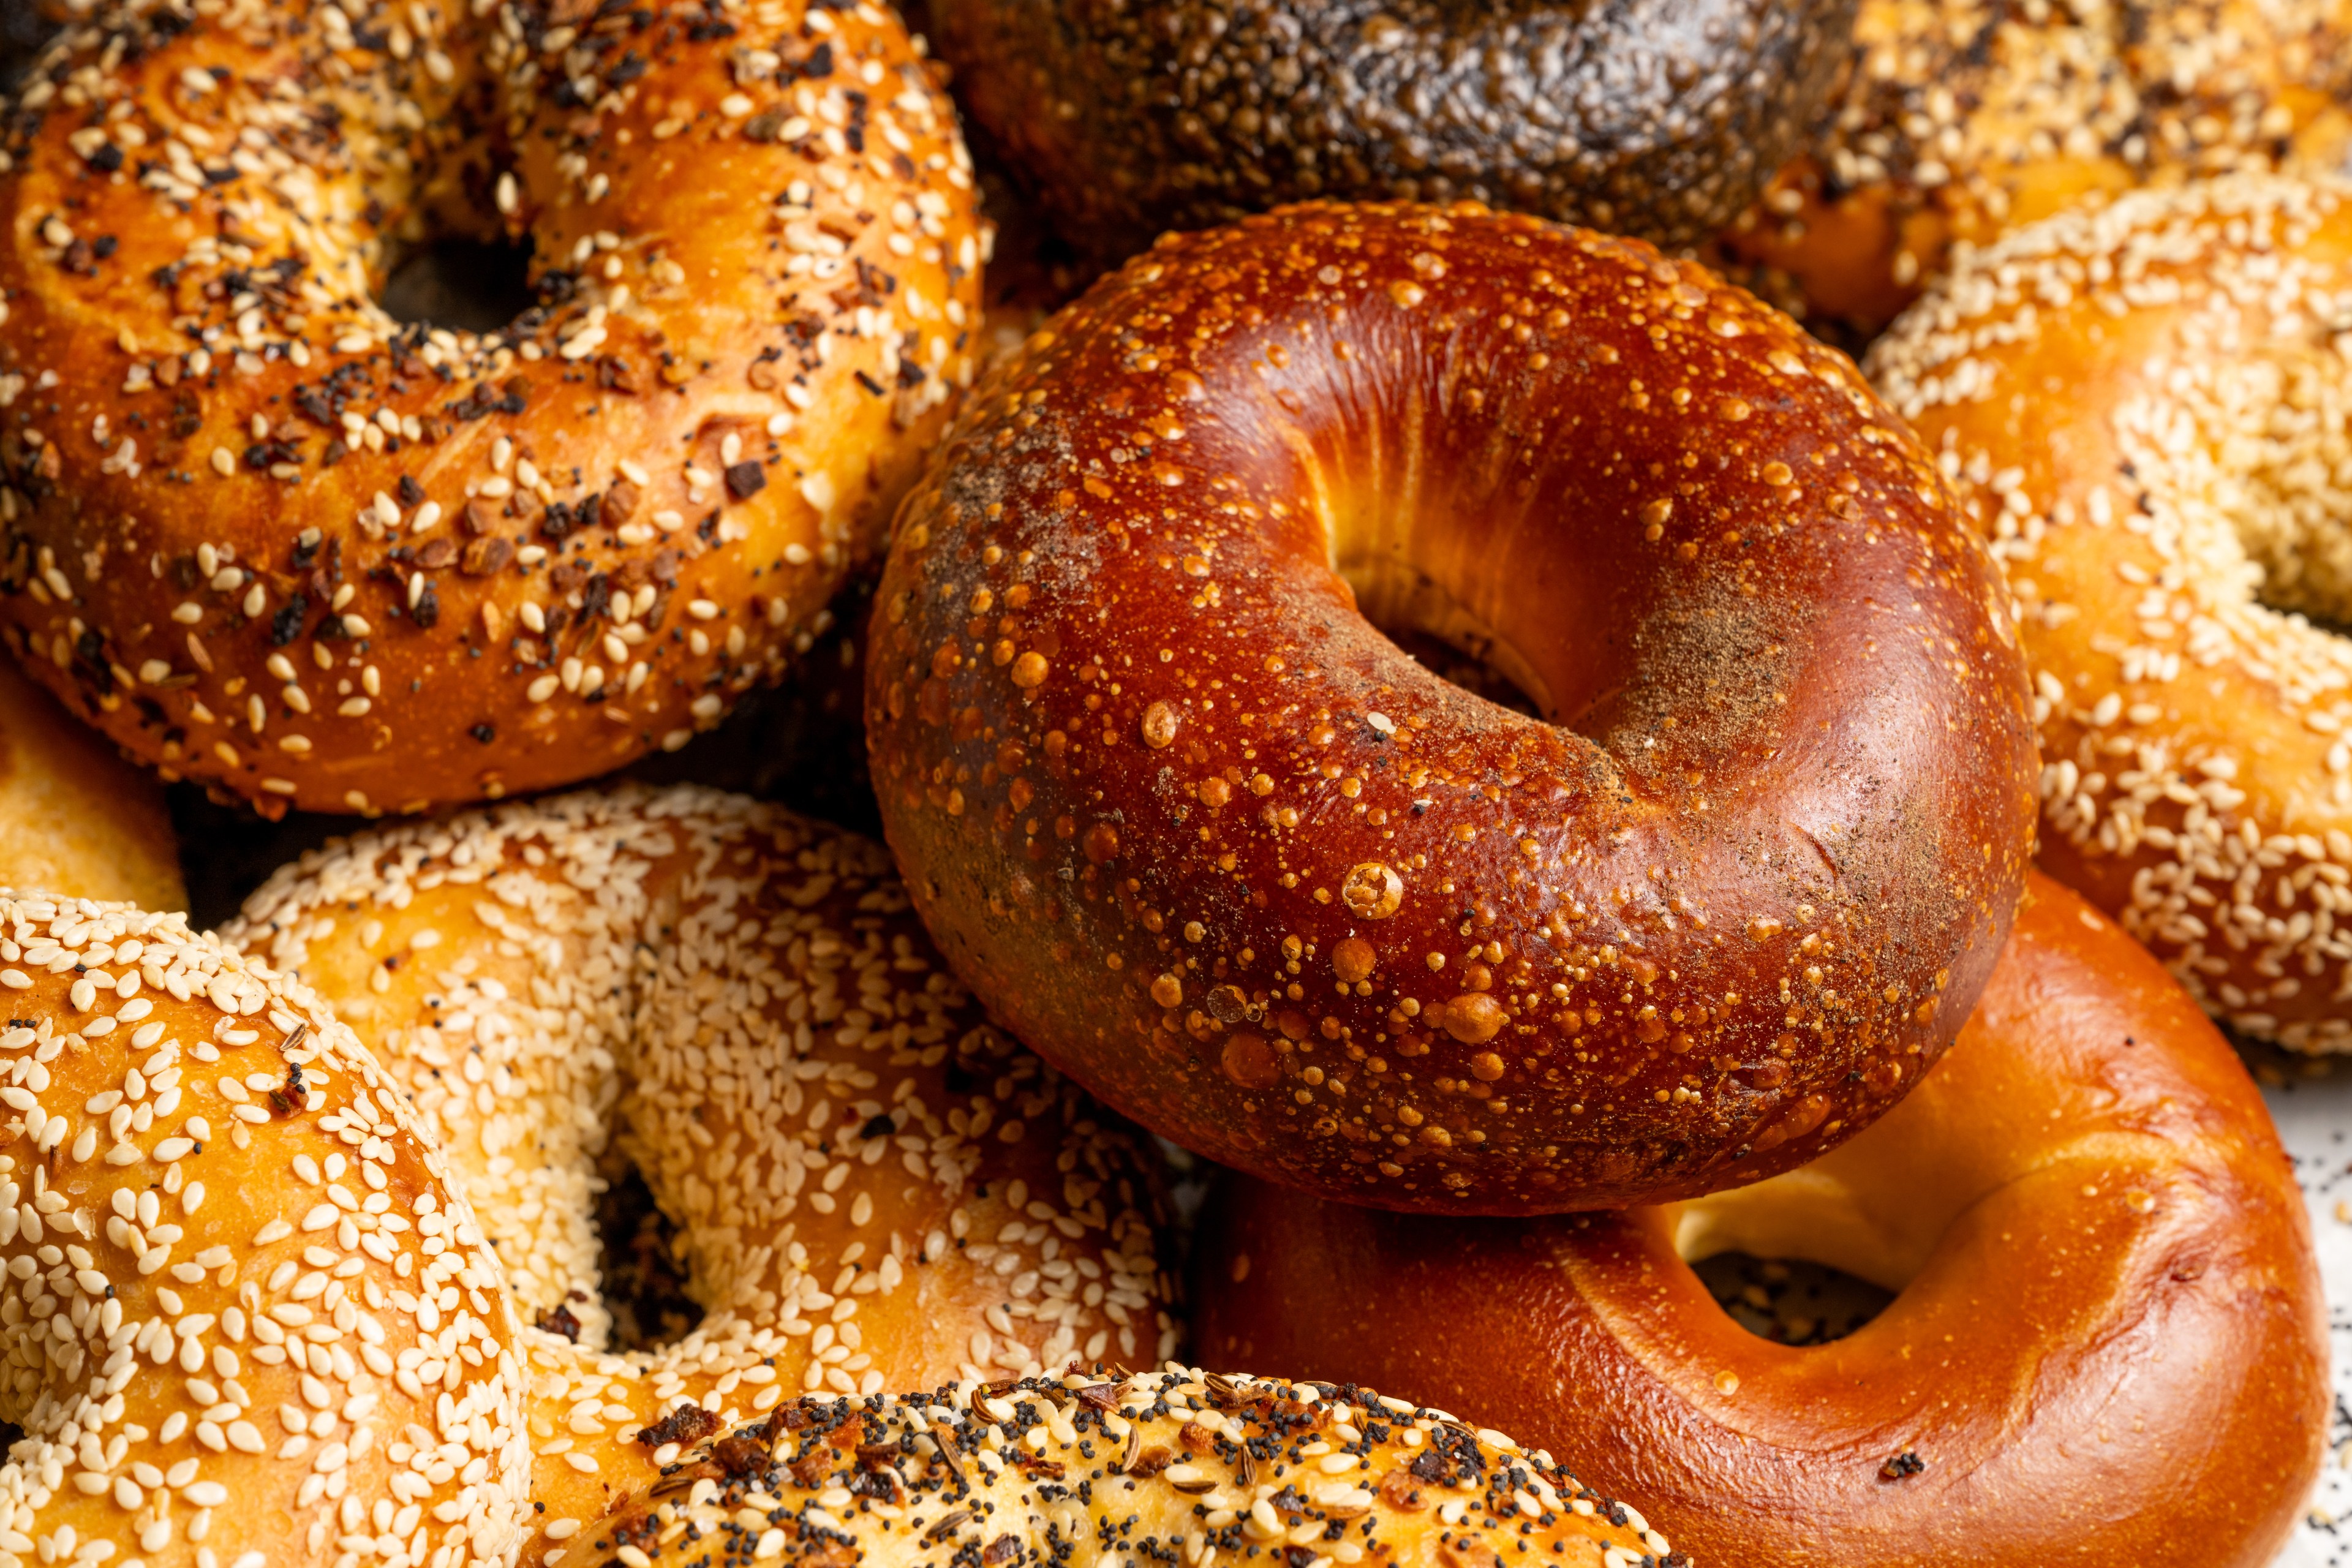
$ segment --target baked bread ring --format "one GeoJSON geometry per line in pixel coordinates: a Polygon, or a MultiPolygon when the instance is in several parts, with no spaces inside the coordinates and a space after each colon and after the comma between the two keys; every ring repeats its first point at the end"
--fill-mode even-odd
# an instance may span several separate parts
{"type": "Polygon", "coordinates": [[[116,5],[51,49],[8,120],[0,253],[0,403],[11,410],[0,439],[0,619],[39,676],[136,755],[269,812],[409,809],[555,786],[684,742],[818,630],[835,591],[869,551],[971,358],[964,338],[979,310],[977,216],[953,113],[896,16],[877,5],[770,4],[722,18],[682,0],[635,7],[300,3],[237,9],[116,5]],[[489,336],[401,325],[373,301],[390,264],[433,233],[529,237],[541,305],[489,336]]]}
{"type": "Polygon", "coordinates": [[[2344,186],[2243,176],[2130,196],[2016,232],[1969,258],[1874,350],[1873,374],[1960,481],[2011,575],[2041,694],[2042,862],[2150,945],[2207,1007],[2240,1032],[2305,1050],[2352,1050],[2352,929],[2339,915],[2352,846],[2352,641],[2317,623],[2352,617],[2352,518],[2343,468],[2352,391],[2340,337],[2352,272],[2352,204],[2344,186]]]}
{"type": "Polygon", "coordinates": [[[1547,4],[1484,10],[1416,0],[1397,4],[1278,5],[1228,11],[1186,0],[1108,5],[1090,0],[928,0],[929,35],[956,69],[962,103],[1016,174],[1036,190],[1067,238],[1113,261],[1141,248],[1162,228],[1204,226],[1305,198],[1479,199],[1682,247],[1730,222],[1803,141],[1847,51],[1855,0],[1635,0],[1621,5],[1547,4]]]}
{"type": "Polygon", "coordinates": [[[188,904],[170,818],[156,784],[127,765],[109,744],[68,714],[14,667],[0,662],[0,889],[41,889],[61,896],[125,901],[153,910],[183,910],[188,904]]]}
{"type": "Polygon", "coordinates": [[[634,1568],[774,1557],[818,1565],[869,1562],[914,1563],[1150,1561],[1192,1568],[1267,1556],[1302,1566],[1388,1563],[1412,1568],[1496,1568],[1520,1559],[1603,1568],[1690,1568],[1635,1508],[1595,1493],[1541,1452],[1528,1452],[1503,1435],[1362,1389],[1209,1374],[1174,1363],[1139,1377],[1115,1369],[863,1402],[803,1400],[699,1448],[667,1475],[654,1496],[596,1530],[589,1562],[634,1568]]]}
{"type": "Polygon", "coordinates": [[[720,1426],[756,1418],[803,1390],[860,1394],[1057,1369],[1075,1357],[1159,1361],[1176,1345],[1149,1216],[1156,1200],[1134,1145],[1073,1088],[992,1028],[936,960],[879,846],[742,798],[690,787],[587,793],[355,837],[290,866],[255,895],[227,936],[302,975],[364,1034],[431,1130],[487,1226],[526,1331],[538,1531],[526,1563],[658,1478],[679,1452],[720,1426]],[[702,1321],[680,1341],[651,1352],[607,1352],[592,1212],[600,1157],[613,1134],[681,1232],[702,1321]]]}
{"type": "Polygon", "coordinates": [[[7,1269],[0,1292],[0,1417],[25,1428],[0,1471],[0,1566],[82,1563],[328,1564],[366,1538],[375,1564],[505,1567],[521,1541],[531,1458],[523,1415],[530,1381],[493,1252],[408,1102],[343,1026],[309,994],[170,916],[114,905],[0,894],[0,980],[11,1018],[0,1038],[0,1252],[7,1269]]]}
{"type": "Polygon", "coordinates": [[[1511,1426],[1596,1479],[1649,1500],[1662,1528],[1699,1561],[1783,1568],[1835,1562],[1924,1568],[2174,1562],[2190,1540],[2201,1563],[2267,1568],[2304,1507],[2328,1436],[2327,1324],[2305,1206],[2263,1103],[2232,1051],[2145,952],[2073,894],[2037,877],[2020,910],[2014,936],[1962,1038],[1917,1090],[1869,1131],[1806,1169],[1680,1206],[1530,1222],[1455,1222],[1381,1215],[1239,1182],[1205,1219],[1197,1310],[1202,1352],[1337,1378],[1361,1377],[1511,1426]],[[1730,1250],[1822,1260],[1901,1292],[1881,1315],[1844,1339],[1801,1349],[1751,1335],[1717,1306],[1685,1260],[1730,1250]]]}
{"type": "Polygon", "coordinates": [[[1853,62],[1819,145],[1788,165],[1720,241],[1730,258],[1759,267],[1759,289],[1823,323],[1876,332],[1946,268],[1955,245],[1990,243],[1998,234],[2096,195],[2234,170],[2340,168],[2352,138],[2352,7],[2343,0],[2127,0],[2095,5],[2011,5],[2001,0],[1862,0],[1854,25],[1853,62]]]}
{"type": "Polygon", "coordinates": [[[1054,320],[983,383],[899,515],[867,661],[869,746],[882,816],[917,904],[949,960],[1016,1035],[1129,1116],[1210,1158],[1350,1202],[1470,1214],[1620,1205],[1745,1181],[1812,1159],[1892,1105],[1956,1032],[1997,952],[2025,867],[2033,768],[2024,671],[1995,575],[1928,458],[1840,357],[1738,289],[1646,247],[1475,207],[1306,205],[1160,245],[1054,320]],[[1512,675],[1549,721],[1505,710],[1431,675],[1374,629],[1382,623],[1439,635],[1512,675]]]}

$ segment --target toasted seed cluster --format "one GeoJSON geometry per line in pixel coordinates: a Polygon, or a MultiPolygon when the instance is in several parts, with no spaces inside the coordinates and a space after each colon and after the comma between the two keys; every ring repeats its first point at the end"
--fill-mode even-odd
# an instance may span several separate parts
{"type": "Polygon", "coordinates": [[[125,0],[67,27],[7,109],[0,192],[15,218],[0,248],[0,625],[45,680],[137,755],[269,811],[411,809],[566,784],[688,738],[822,630],[827,601],[877,538],[910,465],[975,364],[982,234],[954,113],[895,14],[879,4],[399,0],[125,0]],[[390,267],[421,242],[446,235],[530,241],[537,303],[504,330],[483,335],[394,321],[374,300],[390,267]]]}
{"type": "Polygon", "coordinates": [[[2236,176],[2126,197],[2021,229],[1962,263],[1874,350],[1872,374],[1966,489],[2011,579],[2038,686],[2043,858],[2150,944],[2207,1007],[2240,1031],[2307,1050],[2352,1050],[2352,644],[2335,629],[2352,611],[2352,191],[2275,176],[2236,176]]]}
{"type": "Polygon", "coordinates": [[[251,1568],[298,1562],[387,1568],[508,1564],[522,1540],[531,1458],[523,1416],[530,1379],[493,1251],[406,1098],[311,994],[173,917],[115,905],[0,893],[0,1417],[25,1428],[0,1473],[0,1567],[165,1564],[251,1568]]]}
{"type": "Polygon", "coordinates": [[[1999,577],[1927,450],[1867,390],[1850,363],[1717,276],[1639,244],[1477,207],[1308,204],[1161,243],[1055,318],[977,389],[900,514],[869,640],[866,714],[878,805],[912,894],[950,963],[1020,1037],[1122,1111],[1197,1152],[1343,1202],[1465,1213],[1543,1212],[1685,1196],[1801,1163],[1891,1106],[1950,1040],[1990,968],[2022,881],[2033,816],[2031,697],[1999,577]],[[1507,710],[1438,679],[1381,634],[1401,625],[1486,652],[1547,717],[1507,710]]]}
{"type": "Polygon", "coordinates": [[[1167,227],[1199,227],[1300,198],[1479,199],[1674,244],[1690,244],[1731,219],[1801,142],[1846,53],[1854,0],[1706,0],[1467,7],[1430,0],[1225,6],[1175,0],[1113,5],[1043,5],[1013,0],[929,0],[930,23],[975,121],[1051,207],[1055,224],[1074,241],[1115,261],[1167,227]]]}
{"type": "Polygon", "coordinates": [[[873,1395],[887,1387],[1015,1376],[1104,1356],[1155,1361],[1176,1343],[1149,1217],[1154,1200],[1135,1146],[1074,1089],[992,1028],[939,963],[879,846],[740,797],[685,787],[588,793],[353,838],[290,866],[253,897],[229,939],[301,973],[367,1037],[446,1151],[500,1257],[535,1378],[529,1414],[541,1546],[561,1545],[717,1426],[753,1418],[803,1393],[873,1395]],[[591,1208],[608,1146],[634,1161],[682,1233],[702,1322],[679,1342],[651,1352],[608,1353],[591,1208]]]}
{"type": "Polygon", "coordinates": [[[770,1562],[843,1568],[860,1562],[1199,1568],[1257,1559],[1295,1568],[1371,1563],[1425,1568],[1501,1568],[1518,1563],[1593,1568],[1687,1568],[1635,1509],[1595,1493],[1548,1456],[1447,1415],[1356,1387],[1220,1376],[1173,1363],[1143,1376],[1113,1369],[862,1399],[804,1398],[680,1456],[644,1500],[597,1526],[576,1560],[603,1568],[687,1568],[770,1562]]]}
{"type": "Polygon", "coordinates": [[[2006,0],[1863,0],[1855,26],[1853,67],[1819,147],[1790,165],[1725,239],[1733,255],[1766,265],[1761,285],[1774,300],[1870,331],[1884,326],[1946,266],[1950,247],[2050,214],[2084,195],[2232,171],[2338,168],[2352,135],[2352,6],[2344,0],[2130,0],[2102,5],[2014,5],[2006,0]]]}

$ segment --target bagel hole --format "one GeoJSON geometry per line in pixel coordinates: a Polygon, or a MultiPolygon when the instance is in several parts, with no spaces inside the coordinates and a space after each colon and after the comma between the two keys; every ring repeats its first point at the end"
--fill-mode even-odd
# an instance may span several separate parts
{"type": "Polygon", "coordinates": [[[378,302],[395,321],[487,334],[506,327],[537,302],[530,274],[531,245],[453,237],[432,240],[404,256],[392,270],[378,302]]]}
{"type": "MultiPolygon", "coordinates": [[[[610,1173],[596,1209],[603,1295],[613,1318],[609,1346],[613,1352],[650,1351],[680,1340],[701,1321],[705,1310],[687,1293],[688,1270],[681,1229],[659,1208],[646,1182],[633,1164],[610,1173]]],[[[543,1313],[540,1326],[564,1332],[562,1323],[543,1313]]]]}
{"type": "Polygon", "coordinates": [[[1894,1291],[1830,1266],[1804,1259],[1765,1258],[1741,1251],[1727,1251],[1697,1260],[1691,1267],[1718,1304],[1742,1329],[1760,1338],[1789,1346],[1821,1345],[1846,1337],[1878,1316],[1894,1300],[1894,1291]]]}
{"type": "Polygon", "coordinates": [[[1392,642],[1417,663],[1454,685],[1497,705],[1529,717],[1544,717],[1535,700],[1486,658],[1486,651],[1474,647],[1460,647],[1433,633],[1408,626],[1381,628],[1392,642]]]}
{"type": "Polygon", "coordinates": [[[1343,562],[1339,567],[1366,619],[1408,657],[1451,684],[1516,712],[1537,718],[1548,718],[1532,668],[1482,619],[1439,583],[1388,556],[1343,562]]]}

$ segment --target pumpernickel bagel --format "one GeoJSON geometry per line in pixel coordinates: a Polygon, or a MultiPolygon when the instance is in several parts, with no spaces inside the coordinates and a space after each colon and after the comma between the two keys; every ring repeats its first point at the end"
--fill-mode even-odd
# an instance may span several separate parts
{"type": "Polygon", "coordinates": [[[1223,1162],[1352,1202],[1476,1213],[1566,1209],[1691,1194],[1790,1167],[1843,1141],[1902,1096],[1958,1029],[1998,949],[2024,868],[2033,771],[2023,667],[1993,572],[1927,455],[1836,354],[1710,273],[1631,243],[1481,208],[1306,206],[1161,244],[1053,321],[984,383],[902,511],[879,596],[868,669],[869,743],[883,816],[919,907],[952,964],[1039,1053],[1151,1129],[1223,1162]],[[1413,626],[1483,652],[1535,699],[1549,722],[1471,697],[1406,658],[1374,626],[1413,626]]]}
{"type": "Polygon", "coordinates": [[[1200,227],[1301,198],[1478,199],[1680,246],[1697,241],[1731,219],[1803,140],[1847,50],[1854,0],[1696,0],[1473,7],[1435,3],[1270,4],[1232,11],[1183,0],[928,0],[929,25],[977,123],[1074,242],[1117,261],[1167,227],[1200,227]]]}

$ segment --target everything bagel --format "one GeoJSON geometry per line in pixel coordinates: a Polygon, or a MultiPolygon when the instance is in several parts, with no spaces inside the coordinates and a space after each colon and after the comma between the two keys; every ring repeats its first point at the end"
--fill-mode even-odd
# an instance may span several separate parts
{"type": "Polygon", "coordinates": [[[1628,1204],[1745,1181],[1812,1159],[1893,1104],[1950,1040],[1993,960],[2024,871],[2033,763],[2022,666],[1993,574],[1928,458],[1839,357],[1734,288],[1642,246],[1481,208],[1305,206],[1160,244],[1052,321],[984,383],[902,511],[880,594],[867,674],[869,743],[883,817],[919,910],[958,972],[1040,1054],[1159,1133],[1253,1173],[1374,1206],[1511,1213],[1628,1204]],[[1471,697],[1406,658],[1374,623],[1422,629],[1483,653],[1537,701],[1548,722],[1471,697]]]}
{"type": "Polygon", "coordinates": [[[448,5],[236,3],[115,5],[60,37],[11,108],[0,189],[0,622],[37,675],[135,755],[275,812],[408,809],[560,785],[683,742],[804,643],[880,529],[960,377],[979,302],[975,198],[952,115],[896,16],[880,7],[765,0],[724,18],[682,0],[622,9],[512,3],[448,5]],[[373,298],[399,256],[436,233],[530,240],[540,306],[487,337],[394,321],[373,298]]]}
{"type": "Polygon", "coordinates": [[[1241,1181],[1212,1209],[1202,1239],[1198,1314],[1202,1352],[1331,1378],[1366,1378],[1538,1440],[1603,1486],[1637,1489],[1677,1543],[1702,1562],[1964,1568],[2174,1562],[2192,1539],[2200,1563],[2268,1568],[2304,1506],[2327,1437],[2326,1322],[2303,1201],[2261,1100],[2230,1048],[2142,949],[2071,893],[2038,877],[1974,1019],[1925,1084],[1868,1131],[1805,1169],[1681,1206],[1528,1222],[1449,1222],[1375,1215],[1241,1181]],[[1823,1260],[1901,1292],[1883,1314],[1846,1338],[1802,1349],[1751,1336],[1718,1307],[1685,1261],[1726,1250],[1823,1260]]]}

